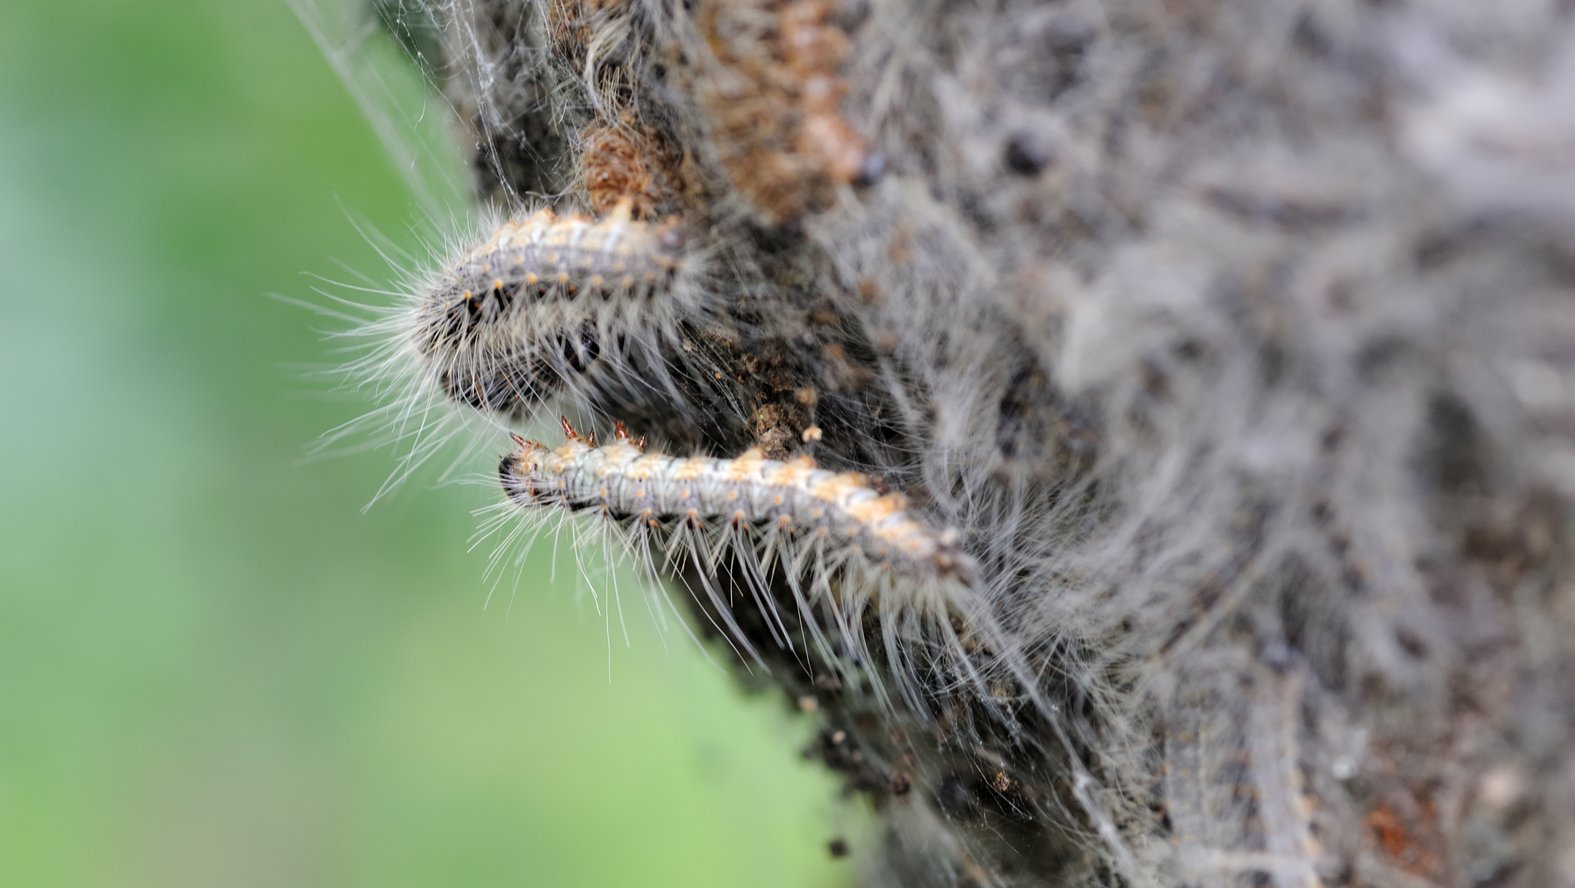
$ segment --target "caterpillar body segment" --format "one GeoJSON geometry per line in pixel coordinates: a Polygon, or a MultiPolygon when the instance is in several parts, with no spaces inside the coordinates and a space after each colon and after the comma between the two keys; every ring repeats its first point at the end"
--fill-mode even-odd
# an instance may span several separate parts
{"type": "Polygon", "coordinates": [[[444,398],[513,422],[528,419],[555,396],[597,390],[588,378],[598,374],[608,380],[639,376],[640,386],[672,388],[664,377],[680,324],[708,311],[694,273],[699,264],[677,220],[636,221],[626,200],[598,219],[546,209],[501,223],[477,245],[467,248],[419,288],[420,296],[406,314],[406,335],[415,355],[414,364],[444,398]]]}
{"type": "Polygon", "coordinates": [[[400,300],[389,306],[364,305],[329,294],[355,312],[341,315],[355,325],[337,336],[355,356],[338,371],[347,386],[379,402],[375,410],[327,434],[318,449],[325,450],[369,429],[378,441],[404,450],[397,468],[377,495],[379,499],[457,442],[461,445],[444,477],[450,479],[499,426],[519,427],[562,409],[579,415],[601,416],[606,393],[667,405],[699,396],[677,378],[709,378],[708,353],[685,345],[689,330],[712,323],[715,312],[706,248],[694,244],[677,218],[639,219],[625,200],[599,216],[544,209],[481,225],[430,248],[433,259],[425,261],[389,251],[403,275],[391,290],[343,283],[337,286],[400,300]]]}
{"type": "Polygon", "coordinates": [[[462,360],[435,369],[436,381],[446,399],[507,420],[522,421],[530,419],[535,409],[574,381],[591,373],[601,355],[602,347],[596,326],[586,322],[577,329],[566,329],[554,334],[543,333],[531,346],[522,344],[513,349],[485,350],[468,356],[471,360],[462,360]]]}
{"type": "Polygon", "coordinates": [[[520,449],[505,458],[500,469],[508,497],[521,505],[555,505],[648,521],[721,520],[737,527],[771,525],[785,532],[847,541],[866,559],[912,575],[969,576],[974,570],[971,560],[958,546],[955,532],[935,532],[911,516],[903,495],[878,492],[864,476],[821,469],[808,455],[785,461],[768,459],[755,447],[734,458],[678,458],[645,451],[643,439],[634,441],[619,423],[614,441],[599,446],[593,438],[580,437],[565,420],[566,442],[556,449],[515,436],[520,449]]]}
{"type": "Polygon", "coordinates": [[[600,221],[577,215],[559,216],[550,209],[540,210],[521,220],[504,221],[483,243],[465,252],[440,274],[419,308],[423,322],[418,341],[425,355],[481,337],[487,330],[533,310],[544,310],[549,317],[571,317],[577,314],[596,315],[599,303],[625,305],[667,294],[684,264],[684,236],[675,219],[653,224],[633,221],[630,203],[622,202],[600,221]]]}
{"type": "Polygon", "coordinates": [[[882,679],[867,672],[876,650],[884,652],[886,671],[907,704],[923,712],[925,694],[916,680],[941,670],[951,681],[972,680],[968,635],[974,629],[970,612],[980,568],[952,530],[937,530],[915,515],[902,494],[882,492],[865,476],[820,468],[809,456],[774,461],[754,447],[734,458],[678,457],[648,451],[619,424],[606,444],[579,434],[564,419],[565,443],[555,448],[514,435],[517,448],[500,460],[499,479],[510,504],[532,516],[582,511],[614,523],[627,545],[645,556],[646,568],[697,579],[707,600],[700,603],[724,625],[735,643],[750,644],[738,628],[741,618],[719,590],[728,583],[742,586],[761,609],[778,644],[791,648],[803,628],[822,657],[840,670],[855,672],[886,700],[882,679]],[[917,649],[943,659],[924,669],[904,660],[917,649]]]}

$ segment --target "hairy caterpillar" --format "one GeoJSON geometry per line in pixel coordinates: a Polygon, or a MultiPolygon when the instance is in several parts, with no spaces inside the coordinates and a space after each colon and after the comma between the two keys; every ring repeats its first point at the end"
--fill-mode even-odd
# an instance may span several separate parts
{"type": "Polygon", "coordinates": [[[560,388],[586,372],[603,351],[615,349],[624,324],[657,325],[656,320],[634,316],[673,311],[673,302],[684,290],[678,279],[687,258],[683,237],[675,219],[653,224],[633,220],[630,203],[624,201],[599,221],[575,215],[560,217],[548,208],[501,225],[485,240],[442,270],[411,312],[417,351],[447,395],[475,407],[508,415],[526,415],[560,388]]]}
{"type": "Polygon", "coordinates": [[[586,149],[581,153],[578,176],[590,207],[597,212],[611,211],[620,204],[629,203],[635,219],[653,219],[676,208],[683,187],[682,160],[677,151],[657,134],[641,126],[626,113],[614,121],[593,123],[582,132],[586,149]]]}
{"type": "MultiPolygon", "coordinates": [[[[387,436],[411,446],[394,480],[405,476],[461,431],[463,418],[444,403],[472,408],[495,422],[518,424],[532,421],[548,402],[563,401],[576,412],[597,411],[584,395],[611,385],[672,392],[664,350],[676,349],[680,319],[703,317],[706,307],[698,275],[703,251],[690,246],[677,219],[635,220],[629,200],[599,218],[544,209],[498,223],[485,235],[457,248],[434,270],[410,270],[397,290],[404,303],[380,310],[345,336],[367,343],[366,352],[345,371],[358,385],[371,388],[386,405],[361,422],[383,422],[387,436]]],[[[351,431],[349,427],[334,434],[335,441],[351,431]]]]}
{"type": "MultiPolygon", "coordinates": [[[[566,443],[556,449],[515,435],[517,449],[500,460],[498,477],[510,502],[529,513],[553,508],[590,513],[619,524],[649,565],[677,561],[701,568],[696,574],[707,597],[719,595],[708,578],[736,565],[755,602],[760,606],[778,644],[791,649],[793,632],[776,596],[781,589],[827,662],[865,662],[872,655],[862,630],[873,622],[887,657],[902,657],[907,646],[942,639],[952,654],[967,657],[953,624],[963,625],[970,586],[978,580],[977,567],[954,531],[936,531],[911,514],[905,496],[880,492],[862,475],[819,468],[808,455],[785,461],[768,459],[755,447],[734,458],[680,458],[646,451],[644,439],[633,439],[619,422],[612,441],[602,444],[578,434],[566,418],[561,420],[566,443]],[[837,638],[820,625],[829,613],[837,638]]],[[[732,607],[714,600],[716,616],[727,623],[733,642],[752,647],[732,607]]],[[[913,664],[896,663],[892,675],[913,675],[913,664]]],[[[913,688],[903,688],[909,703],[922,708],[913,688]]]]}

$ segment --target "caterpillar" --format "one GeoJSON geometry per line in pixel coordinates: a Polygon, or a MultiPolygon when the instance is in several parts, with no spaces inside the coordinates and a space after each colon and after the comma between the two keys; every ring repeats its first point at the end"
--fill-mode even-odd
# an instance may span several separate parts
{"type": "Polygon", "coordinates": [[[488,425],[529,423],[548,402],[564,401],[576,412],[596,412],[595,394],[606,389],[674,393],[668,354],[677,351],[680,320],[702,318],[709,309],[698,272],[703,252],[690,245],[677,219],[637,220],[627,199],[599,218],[545,209],[504,221],[459,242],[435,271],[410,271],[393,293],[404,301],[388,309],[370,309],[373,316],[342,336],[358,342],[364,353],[343,370],[353,387],[370,391],[384,406],[328,436],[338,442],[366,424],[381,425],[381,436],[409,447],[397,471],[380,495],[460,434],[473,410],[488,425]]]}
{"type": "Polygon", "coordinates": [[[516,303],[561,311],[580,300],[623,306],[667,292],[683,265],[683,236],[674,218],[657,224],[633,221],[631,203],[625,199],[599,221],[578,215],[560,216],[550,209],[540,210],[521,220],[504,221],[484,242],[466,252],[441,273],[421,302],[421,349],[429,354],[442,343],[477,339],[485,329],[495,329],[494,322],[519,315],[516,303]]]}
{"type": "Polygon", "coordinates": [[[478,408],[511,416],[525,415],[568,382],[585,373],[630,322],[660,328],[662,323],[632,316],[668,311],[685,263],[684,239],[675,219],[652,224],[633,220],[631,202],[621,202],[600,221],[577,215],[560,216],[548,208],[502,224],[483,242],[462,254],[429,285],[411,316],[413,338],[420,358],[448,397],[478,408]]]}
{"type": "Polygon", "coordinates": [[[848,87],[840,75],[852,44],[838,17],[835,4],[821,0],[790,0],[786,2],[707,4],[697,11],[695,56],[709,61],[711,78],[695,91],[711,128],[711,140],[723,171],[756,213],[771,225],[789,224],[832,205],[838,187],[869,184],[881,175],[884,162],[838,107],[848,87]]]}
{"type": "MultiPolygon", "coordinates": [[[[696,577],[713,615],[725,622],[731,642],[750,645],[713,577],[735,575],[758,604],[778,645],[793,647],[789,615],[795,612],[823,660],[845,670],[869,662],[873,648],[863,631],[873,627],[886,656],[898,659],[938,641],[946,653],[968,659],[969,643],[956,629],[969,626],[968,603],[980,572],[955,530],[936,530],[914,514],[901,493],[881,492],[866,476],[821,468],[806,454],[786,461],[770,459],[754,447],[733,458],[679,457],[647,451],[644,439],[633,438],[622,423],[615,423],[613,440],[604,444],[581,434],[563,417],[564,444],[555,448],[514,434],[515,449],[499,463],[499,479],[510,505],[533,515],[552,509],[588,513],[617,525],[643,564],[673,568],[681,577],[696,577]]],[[[890,675],[916,677],[926,671],[909,662],[892,662],[890,675]]],[[[906,702],[923,709],[916,686],[901,687],[906,702]]],[[[970,671],[964,662],[945,667],[959,677],[970,671]]],[[[877,681],[871,690],[884,695],[877,681]]]]}

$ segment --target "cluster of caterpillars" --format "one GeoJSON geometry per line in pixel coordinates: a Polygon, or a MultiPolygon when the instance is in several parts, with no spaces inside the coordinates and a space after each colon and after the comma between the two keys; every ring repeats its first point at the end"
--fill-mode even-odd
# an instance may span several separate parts
{"type": "MultiPolygon", "coordinates": [[[[556,72],[562,81],[521,91],[519,112],[542,113],[535,91],[583,90],[581,104],[551,107],[559,139],[577,148],[522,175],[516,164],[530,146],[487,149],[478,157],[485,191],[505,194],[502,219],[416,279],[400,332],[417,399],[431,393],[515,426],[552,422],[560,412],[581,417],[583,436],[563,417],[564,443],[553,447],[520,436],[498,467],[512,522],[554,523],[581,512],[694,603],[699,623],[755,668],[766,666],[800,707],[812,705],[837,740],[817,751],[855,790],[931,824],[964,819],[992,835],[1049,828],[1051,811],[1072,810],[1061,789],[1024,786],[1011,773],[1036,766],[1058,739],[1021,733],[1051,712],[1022,661],[1003,655],[1006,639],[987,608],[988,586],[1012,575],[1012,539],[975,542],[951,522],[977,503],[934,500],[923,479],[930,394],[898,340],[897,315],[848,313],[846,298],[874,304],[875,280],[851,278],[823,293],[827,264],[794,255],[814,217],[879,180],[883,161],[839,110],[849,39],[833,3],[707,4],[673,44],[636,46],[679,23],[626,3],[548,3],[537,80],[556,72]],[[694,52],[693,65],[668,76],[710,120],[703,133],[686,131],[677,112],[664,112],[649,66],[630,70],[631,60],[669,59],[694,52]],[[549,181],[564,191],[548,208],[515,194],[549,181]],[[597,445],[593,432],[610,424],[614,439],[597,445]]],[[[986,382],[981,469],[1015,475],[1037,443],[1019,440],[1048,406],[1013,399],[1004,378],[986,382]]],[[[992,871],[987,855],[949,842],[918,854],[939,874],[992,871]]],[[[459,108],[507,107],[508,93],[470,96],[460,80],[448,83],[459,108]]],[[[478,110],[471,122],[483,146],[532,128],[501,129],[478,110]]],[[[496,45],[495,22],[443,19],[449,29],[487,31],[474,45],[496,45]]],[[[529,34],[534,19],[506,3],[493,16],[529,34]]],[[[925,232],[889,232],[893,250],[921,249],[925,232]]]]}
{"type": "Polygon", "coordinates": [[[582,520],[613,536],[692,607],[695,625],[765,672],[823,726],[813,753],[879,812],[888,831],[862,862],[871,885],[1575,886],[1575,864],[1546,848],[1575,847],[1575,642],[1569,503],[1575,495],[1575,197],[1557,198],[1575,159],[1567,94],[1574,81],[1575,11],[1544,9],[1538,22],[1452,0],[1401,13],[1328,0],[1178,4],[1147,0],[937,4],[903,0],[387,0],[383,14],[422,56],[473,142],[476,186],[490,222],[410,280],[410,301],[369,331],[382,343],[359,371],[383,379],[399,434],[426,448],[433,402],[518,435],[497,469],[508,522],[582,520]],[[529,426],[562,428],[562,444],[529,440],[529,426]]]}

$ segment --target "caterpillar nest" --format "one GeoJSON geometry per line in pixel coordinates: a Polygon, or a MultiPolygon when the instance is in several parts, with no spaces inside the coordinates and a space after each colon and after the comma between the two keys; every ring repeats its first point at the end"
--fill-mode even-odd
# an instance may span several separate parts
{"type": "Polygon", "coordinates": [[[1575,399],[1575,7],[1547,2],[1283,0],[928,3],[911,0],[549,0],[382,0],[422,63],[472,150],[475,195],[520,221],[482,227],[402,288],[402,301],[361,330],[371,349],[353,368],[408,451],[403,478],[450,432],[434,415],[480,418],[479,447],[542,417],[567,413],[596,428],[620,418],[652,439],[520,445],[499,467],[506,493],[494,519],[511,533],[575,514],[691,600],[693,616],[766,672],[823,731],[812,753],[880,816],[882,839],[853,855],[869,886],[1575,886],[1575,399]]]}

